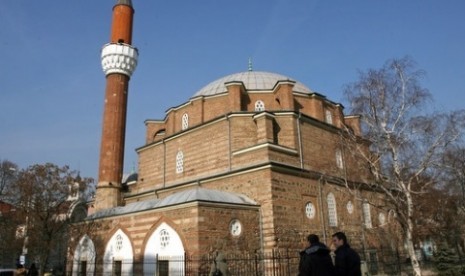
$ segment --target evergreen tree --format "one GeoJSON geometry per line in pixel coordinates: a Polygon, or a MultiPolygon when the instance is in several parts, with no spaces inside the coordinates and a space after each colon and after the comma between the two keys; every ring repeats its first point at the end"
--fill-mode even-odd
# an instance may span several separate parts
{"type": "Polygon", "coordinates": [[[463,275],[461,269],[457,265],[458,258],[456,253],[451,248],[446,245],[442,245],[434,255],[435,261],[435,265],[438,272],[437,276],[448,276],[463,275]]]}

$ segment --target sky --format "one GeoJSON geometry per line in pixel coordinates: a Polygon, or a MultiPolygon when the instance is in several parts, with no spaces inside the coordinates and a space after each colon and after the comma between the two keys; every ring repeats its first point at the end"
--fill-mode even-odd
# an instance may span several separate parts
{"type": "MultiPolygon", "coordinates": [[[[314,91],[327,96],[330,100],[344,104],[343,85],[357,81],[360,71],[382,67],[388,59],[409,57],[427,74],[421,81],[422,86],[429,89],[439,110],[464,109],[465,92],[465,1],[461,0],[266,0],[156,0],[132,0],[135,11],[134,19],[133,44],[139,51],[139,64],[130,81],[125,154],[125,172],[137,171],[137,155],[135,149],[144,145],[145,135],[144,121],[148,119],[164,119],[166,110],[185,102],[205,85],[223,76],[247,70],[249,57],[252,61],[253,70],[277,73],[301,82],[314,91]]],[[[0,160],[9,160],[24,168],[36,164],[52,163],[80,171],[81,176],[97,178],[105,81],[100,62],[100,50],[110,37],[112,8],[117,0],[52,0],[42,1],[20,0],[0,0],[0,160]]]]}

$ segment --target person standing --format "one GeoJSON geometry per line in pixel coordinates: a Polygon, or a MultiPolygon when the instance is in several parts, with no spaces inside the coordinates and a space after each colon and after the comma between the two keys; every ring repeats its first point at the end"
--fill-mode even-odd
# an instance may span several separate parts
{"type": "Polygon", "coordinates": [[[335,275],[335,271],[330,254],[330,251],[326,245],[320,242],[318,236],[314,234],[310,234],[307,238],[308,246],[306,249],[300,252],[299,272],[298,276],[331,276],[335,275]]]}
{"type": "Polygon", "coordinates": [[[348,243],[346,235],[342,232],[337,232],[332,235],[332,240],[335,247],[335,260],[336,276],[361,276],[361,262],[360,257],[357,252],[352,249],[348,243]]]}

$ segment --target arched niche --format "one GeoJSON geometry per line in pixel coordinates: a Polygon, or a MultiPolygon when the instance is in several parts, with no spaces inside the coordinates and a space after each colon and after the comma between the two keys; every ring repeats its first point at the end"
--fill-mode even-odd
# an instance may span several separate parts
{"type": "Polygon", "coordinates": [[[113,275],[117,274],[124,275],[132,275],[133,269],[133,250],[132,245],[128,236],[119,228],[112,237],[107,244],[105,249],[104,258],[103,275],[113,275]]]}
{"type": "Polygon", "coordinates": [[[167,223],[163,222],[153,232],[147,242],[144,253],[144,275],[156,275],[157,271],[160,270],[168,271],[170,275],[185,275],[184,266],[184,247],[180,237],[176,231],[170,226],[167,223]]]}
{"type": "Polygon", "coordinates": [[[74,252],[73,261],[73,265],[72,274],[73,276],[82,275],[94,275],[96,254],[95,247],[93,242],[88,235],[84,235],[79,242],[74,252]]]}

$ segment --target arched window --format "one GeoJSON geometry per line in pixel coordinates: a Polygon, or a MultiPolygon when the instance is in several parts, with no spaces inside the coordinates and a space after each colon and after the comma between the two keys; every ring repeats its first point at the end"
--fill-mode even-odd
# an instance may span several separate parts
{"type": "Polygon", "coordinates": [[[333,193],[329,193],[327,197],[328,212],[329,226],[335,227],[336,225],[337,227],[337,216],[336,201],[333,193]]]}
{"type": "Polygon", "coordinates": [[[388,222],[392,222],[396,219],[397,215],[395,211],[396,210],[390,209],[388,212],[388,222]]]}
{"type": "Polygon", "coordinates": [[[382,226],[386,224],[386,216],[384,212],[380,212],[378,216],[379,225],[382,226]]]}
{"type": "Polygon", "coordinates": [[[183,153],[182,151],[178,151],[177,155],[176,156],[176,173],[182,173],[183,171],[183,161],[184,163],[183,158],[184,158],[183,153]]]}
{"type": "Polygon", "coordinates": [[[346,205],[346,208],[349,214],[352,214],[354,210],[354,207],[352,202],[350,201],[348,201],[346,205]]]}
{"type": "Polygon", "coordinates": [[[325,119],[328,124],[333,124],[332,115],[331,111],[327,109],[325,111],[325,119]]]}
{"type": "Polygon", "coordinates": [[[342,152],[340,149],[337,149],[336,152],[336,162],[337,166],[339,169],[343,169],[344,168],[342,152]]]}
{"type": "Polygon", "coordinates": [[[255,103],[255,111],[264,111],[265,109],[265,105],[263,101],[259,100],[258,99],[255,103]]]}
{"type": "Polygon", "coordinates": [[[365,201],[363,204],[363,209],[364,221],[366,228],[372,228],[371,212],[370,205],[369,203],[365,201]]]}
{"type": "Polygon", "coordinates": [[[184,115],[183,113],[182,120],[182,130],[183,130],[187,129],[189,125],[189,120],[188,115],[186,112],[184,115]]]}

